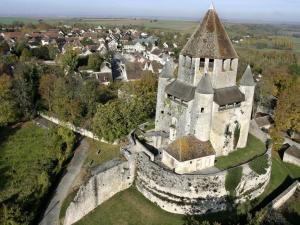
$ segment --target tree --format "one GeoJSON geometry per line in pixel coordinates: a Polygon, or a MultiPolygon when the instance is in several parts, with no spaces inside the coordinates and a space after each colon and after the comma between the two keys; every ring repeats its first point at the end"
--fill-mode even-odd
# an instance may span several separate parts
{"type": "Polygon", "coordinates": [[[52,104],[52,109],[55,114],[61,119],[72,123],[79,124],[81,118],[82,109],[80,99],[78,95],[78,90],[80,89],[80,85],[73,77],[63,78],[65,77],[60,77],[55,81],[54,88],[52,104]]]}
{"type": "Polygon", "coordinates": [[[63,69],[65,70],[66,74],[69,74],[77,70],[79,58],[78,52],[77,51],[72,49],[71,46],[69,46],[66,48],[66,52],[59,57],[59,62],[63,69]]]}
{"type": "Polygon", "coordinates": [[[2,41],[4,42],[0,42],[0,55],[4,55],[7,54],[10,50],[10,48],[6,41],[2,41]]]}
{"type": "Polygon", "coordinates": [[[49,55],[49,59],[51,60],[55,60],[58,53],[59,53],[59,49],[55,46],[53,45],[49,45],[48,47],[49,55]]]}
{"type": "Polygon", "coordinates": [[[1,104],[0,111],[0,126],[7,125],[7,124],[15,121],[17,117],[16,109],[16,105],[13,97],[12,90],[12,83],[11,78],[7,75],[3,75],[1,76],[0,77],[0,100],[1,104]]]}
{"type": "Polygon", "coordinates": [[[300,83],[300,79],[299,77],[295,79],[294,79],[290,87],[283,90],[280,94],[278,98],[276,111],[275,112],[275,124],[277,129],[280,130],[284,131],[289,130],[300,131],[300,96],[300,83]]]}
{"type": "Polygon", "coordinates": [[[20,61],[24,62],[30,60],[32,56],[30,51],[26,48],[25,47],[22,51],[20,58],[20,61]]]}
{"type": "Polygon", "coordinates": [[[40,59],[44,60],[48,60],[50,59],[49,55],[49,51],[47,47],[48,46],[40,46],[42,47],[32,49],[32,55],[37,58],[40,59]]]}
{"type": "Polygon", "coordinates": [[[92,54],[91,56],[90,54],[88,61],[88,65],[89,69],[91,69],[95,71],[99,71],[101,66],[103,62],[103,58],[98,54],[92,54]]]}
{"type": "Polygon", "coordinates": [[[214,222],[210,223],[209,221],[204,220],[200,220],[198,219],[194,216],[187,216],[184,225],[221,225],[220,223],[214,222]]]}
{"type": "Polygon", "coordinates": [[[52,111],[52,104],[54,89],[55,82],[57,78],[56,76],[48,74],[44,74],[46,75],[42,75],[40,79],[39,89],[39,93],[41,97],[41,99],[45,102],[47,107],[49,111],[52,111]]]}
{"type": "Polygon", "coordinates": [[[15,78],[13,84],[14,94],[14,98],[15,98],[17,103],[17,107],[19,111],[21,116],[25,119],[29,119],[35,114],[36,110],[36,105],[38,98],[39,75],[39,73],[38,69],[35,65],[31,65],[26,64],[22,65],[19,65],[16,69],[15,74],[15,78]]]}
{"type": "Polygon", "coordinates": [[[103,104],[99,105],[93,119],[93,129],[98,136],[103,138],[109,141],[113,141],[122,137],[128,134],[131,130],[136,128],[140,124],[154,117],[155,113],[156,99],[156,85],[157,79],[152,74],[148,74],[143,77],[141,81],[130,83],[125,83],[122,90],[126,93],[125,97],[103,104]]]}
{"type": "Polygon", "coordinates": [[[21,40],[22,41],[18,41],[15,46],[14,50],[16,55],[19,56],[20,56],[25,48],[27,48],[25,41],[21,40]]]}
{"type": "Polygon", "coordinates": [[[100,91],[99,87],[99,83],[94,79],[89,79],[85,81],[84,81],[82,85],[81,84],[80,96],[81,102],[83,106],[84,114],[86,116],[89,118],[95,114],[97,104],[99,101],[100,91]]]}

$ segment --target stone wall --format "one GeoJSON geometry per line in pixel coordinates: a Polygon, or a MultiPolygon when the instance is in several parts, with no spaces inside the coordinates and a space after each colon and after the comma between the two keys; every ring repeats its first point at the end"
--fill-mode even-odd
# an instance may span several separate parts
{"type": "Polygon", "coordinates": [[[85,185],[81,186],[75,198],[71,203],[67,209],[64,222],[64,225],[70,225],[74,223],[79,220],[90,212],[105,201],[107,200],[117,193],[126,189],[130,187],[134,180],[134,174],[135,166],[134,159],[129,159],[129,161],[121,162],[118,165],[112,164],[114,167],[108,168],[104,165],[105,170],[91,177],[85,185]]]}
{"type": "MultiPolygon", "coordinates": [[[[144,154],[142,153],[137,156],[137,170],[136,185],[139,191],[147,198],[168,212],[180,214],[202,214],[212,212],[222,211],[232,206],[228,200],[228,193],[225,188],[225,183],[227,171],[225,171],[203,175],[179,175],[163,168],[154,162],[153,162],[144,154]]],[[[251,170],[248,164],[240,165],[243,169],[243,174],[240,182],[236,189],[236,202],[243,202],[247,200],[251,200],[259,196],[264,190],[269,181],[271,173],[271,160],[269,160],[269,165],[266,173],[261,175],[260,175],[251,170]]],[[[267,153],[270,159],[271,153],[271,149],[269,149],[267,153]]]]}
{"type": "Polygon", "coordinates": [[[297,189],[300,189],[300,185],[299,181],[296,181],[283,192],[270,203],[270,205],[273,209],[277,209],[281,207],[289,198],[293,196],[297,189]]]}
{"type": "MultiPolygon", "coordinates": [[[[108,143],[106,140],[102,139],[100,140],[95,134],[90,131],[87,130],[80,127],[76,127],[76,126],[68,122],[65,122],[58,119],[59,118],[52,117],[42,113],[38,113],[41,117],[53,123],[71,130],[82,135],[83,136],[99,141],[106,143],[108,143]]],[[[114,145],[118,144],[117,141],[113,143],[114,145]]]]}
{"type": "Polygon", "coordinates": [[[297,166],[300,166],[300,159],[293,155],[285,152],[284,154],[283,161],[289,163],[293,164],[297,166]]]}

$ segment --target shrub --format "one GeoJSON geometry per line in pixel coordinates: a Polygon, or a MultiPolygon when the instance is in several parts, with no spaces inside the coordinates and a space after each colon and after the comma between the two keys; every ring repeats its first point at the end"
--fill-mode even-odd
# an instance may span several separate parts
{"type": "Polygon", "coordinates": [[[267,170],[268,166],[268,157],[266,154],[253,160],[249,163],[250,168],[258,174],[261,175],[261,174],[265,174],[267,170]]]}
{"type": "Polygon", "coordinates": [[[228,170],[228,172],[226,176],[225,185],[226,190],[229,191],[231,196],[234,196],[235,194],[235,190],[239,183],[240,183],[242,175],[242,167],[238,167],[228,170]]]}

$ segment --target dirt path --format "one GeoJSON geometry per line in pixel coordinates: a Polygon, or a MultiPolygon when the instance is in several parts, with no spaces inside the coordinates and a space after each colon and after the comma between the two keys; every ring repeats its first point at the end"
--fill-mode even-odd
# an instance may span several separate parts
{"type": "Polygon", "coordinates": [[[88,141],[85,139],[83,139],[78,147],[75,151],[75,153],[72,159],[67,168],[67,172],[66,173],[62,178],[59,184],[56,189],[54,194],[43,216],[42,222],[41,220],[40,225],[58,225],[59,223],[59,216],[62,204],[65,198],[66,198],[73,183],[80,172],[84,162],[87,156],[87,154],[89,147],[88,141]]]}

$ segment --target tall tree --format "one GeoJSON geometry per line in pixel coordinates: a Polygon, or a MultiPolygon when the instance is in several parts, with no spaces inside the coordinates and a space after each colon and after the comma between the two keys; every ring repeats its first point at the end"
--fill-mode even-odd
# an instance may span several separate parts
{"type": "Polygon", "coordinates": [[[103,62],[103,58],[98,54],[97,53],[95,54],[90,55],[88,61],[88,65],[89,69],[91,69],[95,71],[99,71],[101,66],[103,62]]]}
{"type": "Polygon", "coordinates": [[[61,55],[60,56],[58,60],[60,64],[65,71],[66,74],[69,74],[77,70],[79,58],[78,52],[75,50],[73,50],[71,46],[67,46],[65,53],[61,55]]]}
{"type": "Polygon", "coordinates": [[[80,89],[80,85],[76,79],[72,77],[65,78],[61,77],[56,80],[54,87],[52,106],[53,112],[56,113],[59,118],[66,121],[74,123],[78,125],[80,122],[82,110],[80,99],[78,95],[78,90],[80,89]]]}
{"type": "Polygon", "coordinates": [[[14,96],[17,102],[17,104],[18,108],[21,113],[22,117],[24,117],[24,119],[28,119],[30,118],[35,114],[36,110],[36,105],[38,98],[39,75],[39,73],[38,69],[35,65],[31,65],[23,64],[18,66],[15,72],[15,78],[13,83],[14,87],[14,96]]]}
{"type": "Polygon", "coordinates": [[[0,111],[0,126],[7,125],[7,124],[15,121],[17,117],[16,109],[16,105],[13,97],[12,90],[12,83],[11,78],[7,75],[3,75],[1,76],[0,77],[0,100],[1,104],[0,111]]]}
{"type": "Polygon", "coordinates": [[[39,93],[42,99],[46,105],[49,111],[52,111],[52,104],[54,89],[55,82],[57,78],[55,75],[46,74],[41,76],[40,81],[39,89],[39,93]]]}

